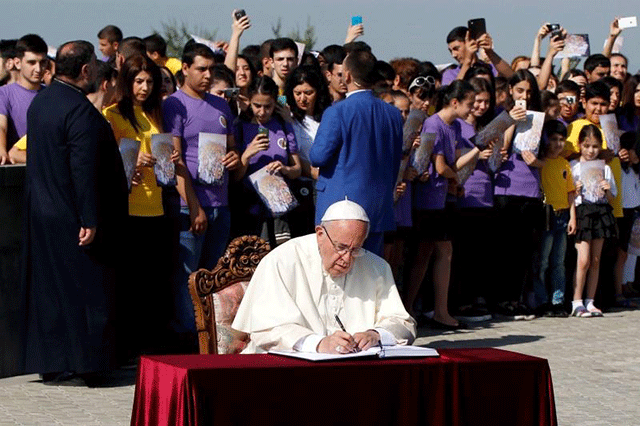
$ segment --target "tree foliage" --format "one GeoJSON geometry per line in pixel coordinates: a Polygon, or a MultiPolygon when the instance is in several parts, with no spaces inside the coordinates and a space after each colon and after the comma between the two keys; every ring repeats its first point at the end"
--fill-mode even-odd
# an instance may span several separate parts
{"type": "Polygon", "coordinates": [[[282,19],[279,17],[275,25],[270,26],[275,38],[288,37],[295,41],[306,44],[306,50],[311,50],[317,41],[317,37],[315,31],[315,27],[311,23],[310,16],[308,16],[306,27],[302,33],[299,24],[296,24],[295,29],[291,29],[286,36],[282,36],[282,19]]]}
{"type": "Polygon", "coordinates": [[[183,47],[188,40],[191,39],[191,34],[213,41],[214,41],[217,35],[218,29],[210,30],[197,27],[190,28],[186,23],[182,22],[179,25],[175,19],[168,22],[161,22],[162,31],[152,30],[156,33],[160,34],[167,41],[167,56],[181,58],[183,47]]]}

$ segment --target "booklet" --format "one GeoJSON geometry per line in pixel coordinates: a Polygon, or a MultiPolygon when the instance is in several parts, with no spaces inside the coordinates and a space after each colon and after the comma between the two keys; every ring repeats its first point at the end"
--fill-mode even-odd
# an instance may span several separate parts
{"type": "Polygon", "coordinates": [[[127,138],[123,138],[120,140],[119,149],[123,163],[129,191],[131,190],[132,183],[132,179],[137,165],[138,156],[140,148],[140,141],[135,140],[127,138]]]}
{"type": "Polygon", "coordinates": [[[420,145],[415,151],[413,155],[412,165],[418,173],[418,175],[421,175],[427,171],[430,163],[434,147],[436,137],[436,133],[421,133],[420,138],[420,145]]]}
{"type": "Polygon", "coordinates": [[[222,162],[227,152],[227,136],[222,134],[200,132],[198,140],[198,180],[202,183],[209,185],[223,185],[226,170],[222,162]]]}
{"type": "Polygon", "coordinates": [[[416,346],[394,345],[396,346],[386,346],[382,349],[378,346],[372,347],[365,351],[343,354],[338,354],[316,353],[278,350],[269,350],[269,354],[298,358],[313,361],[317,361],[340,360],[344,359],[368,357],[389,358],[403,358],[426,357],[438,357],[439,353],[434,349],[416,346]]]}
{"type": "Polygon", "coordinates": [[[507,128],[516,123],[511,117],[507,111],[503,111],[498,115],[492,121],[479,132],[470,139],[477,146],[482,149],[488,146],[491,141],[496,141],[501,144],[503,143],[504,135],[507,128]]]}
{"type": "MultiPolygon", "coordinates": [[[[478,160],[478,156],[474,156],[474,158],[468,163],[457,171],[458,180],[459,186],[463,186],[466,181],[472,175],[475,170],[478,160]]],[[[463,156],[472,150],[472,148],[461,148],[461,156],[463,156]]]]}
{"type": "Polygon", "coordinates": [[[581,192],[584,201],[594,203],[606,201],[604,192],[600,187],[600,183],[604,180],[605,160],[594,160],[588,161],[580,162],[579,176],[574,176],[575,181],[580,180],[583,186],[581,192]]]}
{"type": "Polygon", "coordinates": [[[249,176],[250,181],[263,202],[274,217],[280,216],[284,214],[298,206],[298,202],[282,176],[278,174],[272,174],[266,171],[266,166],[260,169],[249,176]]]}
{"type": "Polygon", "coordinates": [[[537,156],[539,151],[540,141],[544,124],[545,112],[526,111],[526,120],[517,123],[514,140],[514,151],[519,154],[523,151],[531,151],[537,156]]]}
{"type": "Polygon", "coordinates": [[[414,140],[421,132],[423,124],[426,118],[426,114],[420,110],[411,110],[403,126],[403,153],[406,153],[410,151],[414,140]]]}
{"type": "Polygon", "coordinates": [[[171,160],[171,156],[174,149],[172,138],[172,134],[166,133],[154,134],[151,138],[151,151],[156,160],[154,170],[158,184],[162,186],[176,186],[175,171],[175,164],[171,160]]]}
{"type": "Polygon", "coordinates": [[[558,53],[555,57],[555,59],[572,58],[577,58],[586,57],[590,56],[590,49],[589,38],[588,34],[571,34],[566,36],[564,49],[558,53]]]}
{"type": "Polygon", "coordinates": [[[614,154],[617,155],[620,149],[620,140],[621,132],[619,129],[615,113],[614,114],[599,115],[600,124],[602,128],[605,137],[606,143],[607,148],[612,150],[614,154]]]}

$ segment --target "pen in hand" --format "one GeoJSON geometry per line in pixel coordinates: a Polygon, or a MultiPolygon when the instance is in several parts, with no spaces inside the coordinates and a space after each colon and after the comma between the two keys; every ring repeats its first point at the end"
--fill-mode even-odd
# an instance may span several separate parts
{"type": "MultiPolygon", "coordinates": [[[[340,327],[343,332],[347,333],[346,329],[340,319],[336,313],[334,316],[337,323],[340,327]]],[[[356,346],[351,352],[353,353],[355,352],[359,352],[359,350],[356,346]]]]}

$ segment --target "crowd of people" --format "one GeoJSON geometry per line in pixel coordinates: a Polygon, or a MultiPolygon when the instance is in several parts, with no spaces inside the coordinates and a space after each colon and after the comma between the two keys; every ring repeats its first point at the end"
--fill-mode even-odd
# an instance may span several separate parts
{"type": "MultiPolygon", "coordinates": [[[[464,328],[469,322],[489,320],[495,315],[522,321],[541,316],[599,317],[604,307],[636,308],[635,255],[628,255],[630,245],[639,246],[640,226],[635,226],[640,204],[640,162],[637,151],[640,120],[640,76],[627,73],[628,57],[611,51],[621,30],[614,19],[603,52],[585,58],[583,69],[571,68],[569,59],[563,59],[561,70],[554,70],[554,58],[563,50],[567,32],[544,23],[534,37],[532,56],[517,56],[509,65],[494,49],[492,37],[485,32],[473,40],[467,27],[456,27],[443,39],[456,63],[441,70],[425,58],[395,58],[388,62],[377,60],[370,46],[358,39],[364,32],[362,23],[348,28],[346,42],[303,53],[294,41],[283,37],[240,49],[241,35],[251,27],[249,15],[233,12],[230,41],[208,45],[189,40],[180,59],[167,57],[165,40],[159,35],[125,37],[113,24],[97,33],[102,57],[90,71],[78,67],[73,79],[85,78],[80,90],[109,123],[115,141],[139,140],[140,148],[128,195],[128,212],[116,251],[123,271],[115,294],[122,359],[165,349],[167,330],[185,347],[196,345],[193,307],[187,288],[188,275],[200,268],[212,269],[233,236],[260,234],[273,248],[295,237],[312,233],[329,205],[346,197],[360,203],[371,220],[364,248],[389,262],[406,310],[421,323],[449,331],[464,328]],[[282,178],[296,202],[284,204],[286,212],[276,212],[249,178],[261,172],[282,178]],[[212,185],[201,177],[199,144],[204,135],[214,135],[227,147],[219,159],[221,179],[212,185]],[[151,141],[156,134],[171,135],[175,183],[158,183],[151,141]],[[538,150],[518,150],[512,141],[533,111],[545,114],[538,150]],[[349,126],[364,109],[385,131],[381,133],[349,133],[349,126]],[[599,117],[614,113],[621,136],[619,147],[606,138],[599,117]],[[509,124],[482,144],[477,136],[501,120],[509,124]],[[366,90],[394,108],[367,99],[346,103],[346,98],[366,90]],[[587,170],[601,170],[594,188],[587,183],[587,170]],[[347,135],[356,141],[348,151],[340,148],[347,135]],[[543,39],[549,38],[547,56],[540,56],[543,39]],[[429,153],[423,164],[417,157],[429,153]]],[[[64,44],[53,59],[43,38],[31,34],[0,42],[0,164],[27,163],[28,171],[39,129],[46,115],[28,119],[32,101],[58,82],[71,84],[59,67],[71,67],[64,44]]],[[[80,211],[80,246],[92,243],[94,227],[80,211]]],[[[65,185],[69,183],[50,175],[48,184],[65,185]]],[[[118,186],[120,176],[99,176],[118,186]]],[[[345,256],[356,255],[342,246],[345,256]]]]}

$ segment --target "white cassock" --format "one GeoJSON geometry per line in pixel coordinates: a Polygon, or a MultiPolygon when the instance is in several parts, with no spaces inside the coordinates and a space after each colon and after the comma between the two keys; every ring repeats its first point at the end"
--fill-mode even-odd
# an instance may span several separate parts
{"type": "Polygon", "coordinates": [[[347,275],[333,280],[323,269],[315,233],[293,239],[280,246],[263,258],[256,269],[231,327],[250,334],[251,341],[242,353],[261,353],[270,349],[285,350],[299,349],[314,350],[320,339],[341,329],[334,318],[337,314],[348,332],[352,334],[372,329],[379,330],[383,344],[411,344],[416,337],[416,323],[403,307],[389,265],[381,258],[370,252],[353,259],[353,267],[347,275]]]}

